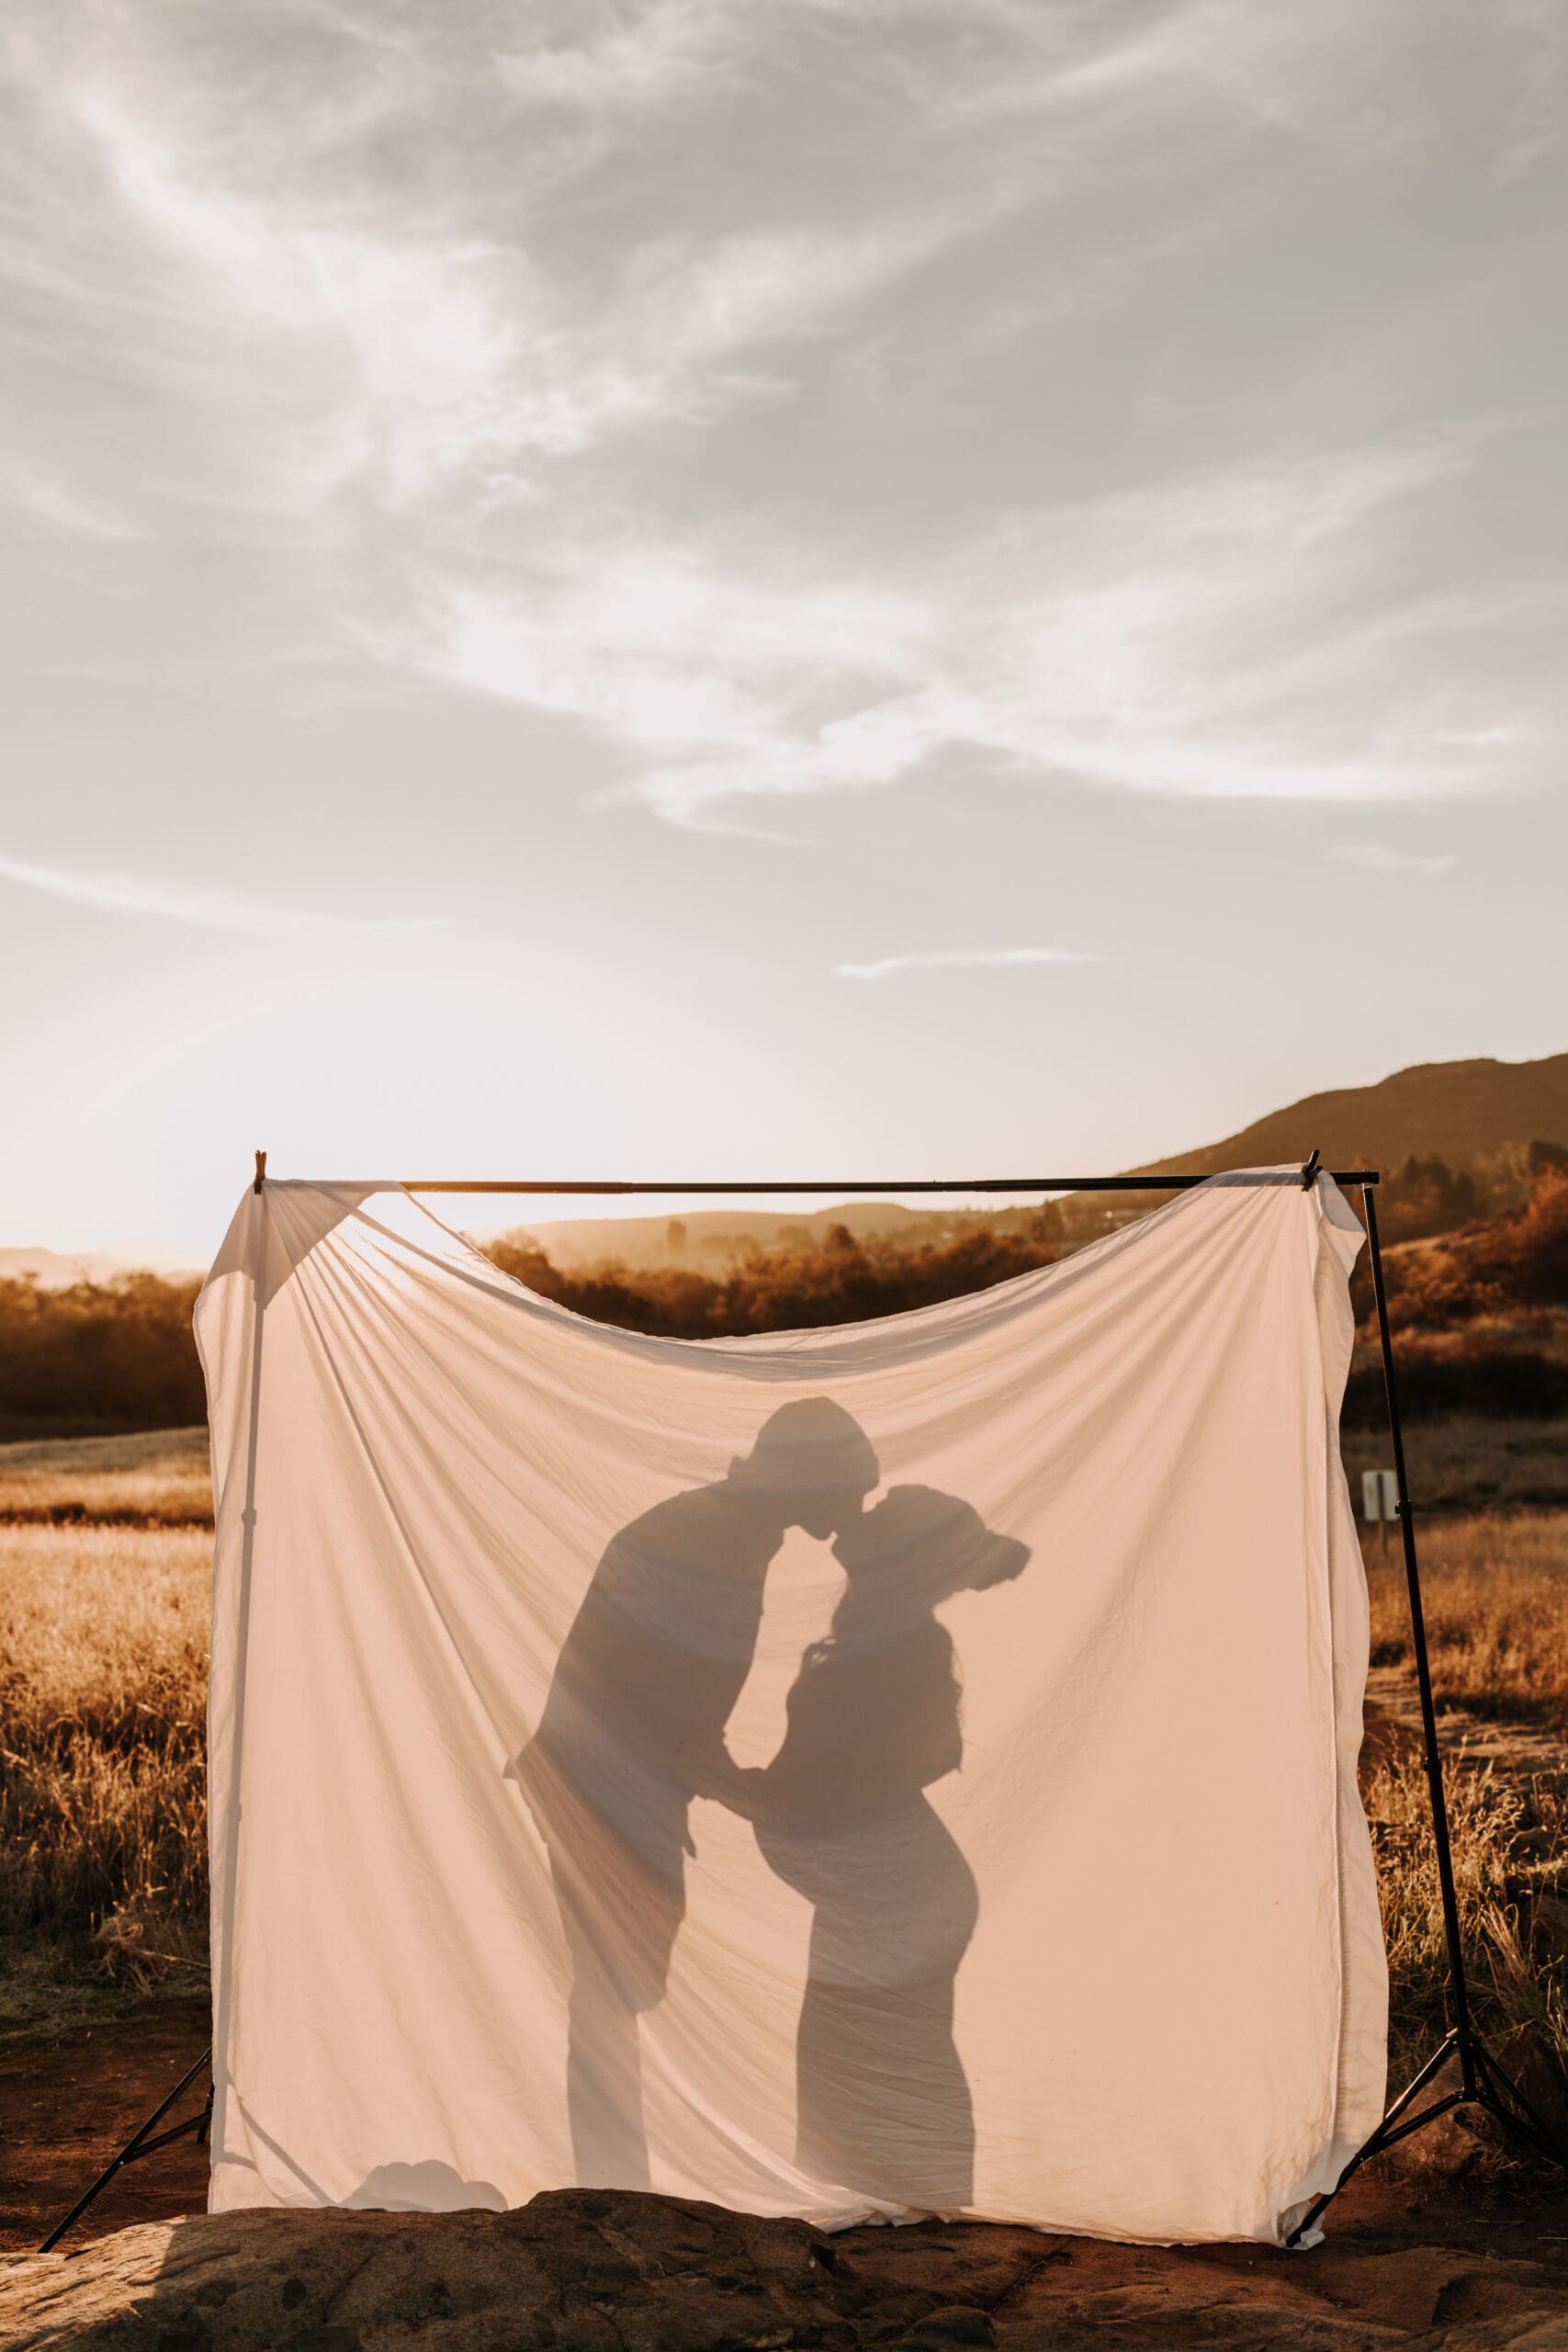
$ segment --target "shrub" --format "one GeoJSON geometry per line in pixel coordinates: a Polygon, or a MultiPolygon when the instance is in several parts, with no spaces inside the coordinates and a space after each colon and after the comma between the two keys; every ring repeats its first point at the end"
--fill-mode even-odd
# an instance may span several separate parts
{"type": "Polygon", "coordinates": [[[197,1283],[137,1272],[104,1283],[83,1282],[62,1289],[46,1290],[29,1279],[0,1278],[0,1438],[186,1426],[205,1419],[204,1388],[190,1324],[197,1283]]]}
{"type": "Polygon", "coordinates": [[[886,1316],[977,1291],[1055,1261],[1055,1244],[1036,1235],[1001,1235],[981,1227],[943,1244],[914,1244],[872,1237],[861,1242],[839,1224],[819,1246],[770,1250],[749,1246],[721,1272],[711,1274],[680,1267],[630,1271],[612,1261],[572,1275],[555,1267],[545,1253],[527,1241],[499,1241],[488,1247],[492,1261],[531,1289],[596,1320],[656,1335],[704,1338],[829,1325],[886,1316]]]}
{"type": "Polygon", "coordinates": [[[1387,1262],[1391,1319],[1395,1325],[1443,1328],[1481,1317],[1568,1305],[1568,1170],[1548,1160],[1538,1168],[1529,1199],[1519,1208],[1453,1235],[1441,1243],[1392,1256],[1387,1262]]]}
{"type": "MultiPolygon", "coordinates": [[[[1490,1419],[1546,1419],[1568,1416],[1568,1363],[1530,1351],[1493,1348],[1434,1348],[1403,1336],[1395,1352],[1401,1417],[1421,1421],[1461,1414],[1490,1419]]],[[[1387,1413],[1381,1360],[1357,1365],[1348,1383],[1342,1418],[1347,1428],[1383,1428],[1387,1413]]]]}

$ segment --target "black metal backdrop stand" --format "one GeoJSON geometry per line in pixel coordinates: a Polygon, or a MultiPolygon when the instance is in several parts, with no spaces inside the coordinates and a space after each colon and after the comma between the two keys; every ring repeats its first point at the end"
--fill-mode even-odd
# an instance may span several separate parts
{"type": "Polygon", "coordinates": [[[1333,2197],[1369,2158],[1464,2103],[1477,2104],[1527,2143],[1560,2165],[1568,2165],[1568,2153],[1520,2088],[1506,2075],[1477,2034],[1472,2020],[1427,1642],[1412,1508],[1408,1488],[1396,1375],[1376,1216],[1374,1177],[1362,1176],[1361,1184],[1394,1465],[1397,1498],[1422,1723],[1424,1759],[1428,1782],[1450,1977],[1450,2031],[1343,2170],[1333,2189],[1317,2199],[1284,2241],[1294,2246],[1315,2224],[1333,2197]],[[1458,2062],[1460,2085],[1410,2115],[1407,2111],[1452,2058],[1458,2062]]]}
{"type": "MultiPolygon", "coordinates": [[[[1393,1358],[1375,1208],[1378,1170],[1331,1171],[1331,1182],[1362,1193],[1395,1473],[1395,1478],[1450,1977],[1450,2030],[1328,2190],[1315,2200],[1284,2242],[1295,2246],[1314,2227],[1333,2198],[1367,2159],[1466,2102],[1479,2106],[1539,2153],[1568,2167],[1568,2153],[1519,2087],[1507,2076],[1480,2039],[1471,2016],[1393,1358]],[[1452,2058],[1459,2064],[1460,2085],[1411,2114],[1408,2110],[1452,2058]]],[[[818,1182],[699,1182],[402,1180],[408,1193],[620,1196],[653,1193],[679,1195],[897,1193],[1146,1193],[1190,1190],[1214,1181],[1211,1175],[1185,1173],[1152,1178],[1136,1176],[818,1182]]],[[[122,2167],[192,2132],[205,2142],[214,2104],[210,2085],[202,2111],[159,2133],[155,2129],[212,2056],[209,2048],[43,2241],[39,2251],[50,2251],[122,2167]]],[[[1321,1170],[1315,1148],[1297,1176],[1262,1173],[1249,1179],[1256,1185],[1312,1187],[1321,1170]]],[[[254,1192],[266,1182],[266,1153],[255,1153],[254,1192]]]]}

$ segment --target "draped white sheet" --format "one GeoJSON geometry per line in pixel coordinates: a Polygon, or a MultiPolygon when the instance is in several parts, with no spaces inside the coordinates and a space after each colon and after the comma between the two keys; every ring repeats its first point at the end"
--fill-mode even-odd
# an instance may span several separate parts
{"type": "Polygon", "coordinates": [[[243,1199],[196,1311],[211,1407],[218,1509],[210,1725],[216,2070],[211,2205],[507,2206],[570,2183],[635,2187],[825,2222],[960,2213],[1137,2240],[1277,2239],[1378,2120],[1384,2094],[1385,1973],[1370,1843],[1354,1781],[1368,1643],[1364,1581],[1337,1442],[1359,1224],[1330,1181],[1218,1179],[1061,1264],[936,1307],[861,1325],[704,1344],[638,1337],[588,1322],[523,1290],[394,1187],[272,1182],[243,1199]]]}

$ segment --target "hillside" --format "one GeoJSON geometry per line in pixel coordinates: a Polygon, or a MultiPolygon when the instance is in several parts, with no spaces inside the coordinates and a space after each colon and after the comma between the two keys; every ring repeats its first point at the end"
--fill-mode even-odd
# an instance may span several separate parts
{"type": "Polygon", "coordinates": [[[1318,1093],[1275,1112],[1218,1143],[1193,1148],[1130,1171],[1152,1176],[1184,1170],[1206,1174],[1228,1168],[1304,1160],[1315,1145],[1327,1166],[1393,1169],[1413,1157],[1439,1158],[1454,1170],[1466,1169],[1536,1140],[1568,1146],[1568,1053],[1530,1062],[1510,1063],[1489,1058],[1413,1066],[1372,1085],[1318,1093]]]}
{"type": "MultiPolygon", "coordinates": [[[[1388,1239],[1450,1229],[1491,1206],[1515,1206],[1529,1191],[1529,1147],[1539,1142],[1568,1148],[1568,1053],[1531,1062],[1510,1063],[1490,1058],[1413,1066],[1375,1084],[1319,1093],[1268,1114],[1235,1135],[1126,1171],[1152,1176],[1305,1160],[1315,1145],[1328,1167],[1376,1167],[1384,1172],[1382,1221],[1388,1239]]],[[[819,1248],[830,1227],[842,1224],[860,1240],[889,1237],[940,1246],[981,1225],[1021,1238],[1035,1230],[1035,1206],[999,1199],[987,1208],[912,1208],[888,1202],[857,1201],[819,1208],[805,1200],[797,1212],[751,1211],[742,1206],[684,1214],[551,1220],[498,1237],[513,1246],[536,1245],[559,1266],[581,1268],[612,1259],[632,1268],[722,1264],[750,1244],[767,1250],[819,1248]]],[[[1056,1239],[1067,1249],[1077,1246],[1156,1205],[1151,1195],[1064,1196],[1056,1239]]]]}
{"type": "MultiPolygon", "coordinates": [[[[843,1226],[857,1238],[919,1234],[924,1239],[952,1229],[959,1220],[947,1210],[915,1211],[891,1202],[859,1200],[817,1210],[806,1197],[797,1210],[750,1211],[739,1204],[731,1208],[605,1218],[571,1218],[529,1223],[525,1236],[561,1267],[596,1263],[610,1255],[628,1266],[657,1266],[678,1262],[723,1261],[750,1244],[765,1249],[820,1247],[833,1226],[843,1226]]],[[[500,1238],[513,1242],[521,1237],[508,1232],[500,1238]]]]}
{"type": "MultiPolygon", "coordinates": [[[[1539,1161],[1529,1195],[1521,1204],[1437,1235],[1392,1245],[1383,1256],[1391,1321],[1398,1336],[1400,1390],[1406,1416],[1418,1419],[1458,1414],[1486,1421],[1554,1425],[1558,1435],[1551,1450],[1560,1464],[1568,1402],[1568,1149],[1538,1145],[1539,1161]]],[[[1346,1422],[1376,1425],[1381,1414],[1381,1372],[1369,1322],[1364,1328],[1346,1408],[1346,1422]]],[[[1358,1269],[1355,1292],[1364,1316],[1368,1307],[1365,1267],[1358,1269]]]]}
{"type": "MultiPolygon", "coordinates": [[[[1303,1160],[1315,1144],[1328,1166],[1374,1165],[1384,1172],[1380,1221],[1389,1242],[1453,1230],[1489,1211],[1517,1206],[1529,1195],[1532,1143],[1568,1148],[1568,1053],[1512,1064],[1491,1058],[1414,1066],[1372,1085],[1318,1093],[1268,1114],[1233,1136],[1127,1171],[1150,1176],[1303,1160]]],[[[1062,1196],[1043,1238],[1038,1198],[998,1196],[985,1204],[910,1206],[886,1200],[819,1201],[804,1195],[797,1208],[749,1208],[745,1204],[672,1214],[659,1204],[634,1216],[557,1216],[477,1237],[481,1245],[542,1250],[558,1268],[579,1271],[613,1260],[627,1269],[657,1271],[682,1265],[716,1273],[749,1249],[809,1252],[821,1250],[833,1227],[844,1227],[858,1242],[892,1239],[941,1249],[982,1227],[1017,1240],[1044,1238],[1069,1250],[1157,1204],[1154,1182],[1148,1194],[1062,1196]]],[[[42,1249],[0,1249],[0,1280],[34,1276],[44,1290],[112,1280],[121,1265],[96,1252],[69,1257],[42,1249]]],[[[1054,1157],[1047,1138],[1038,1155],[1043,1164],[1054,1157]]]]}
{"type": "Polygon", "coordinates": [[[42,1247],[25,1248],[0,1248],[0,1279],[34,1280],[42,1288],[65,1288],[82,1281],[98,1282],[121,1270],[120,1262],[107,1253],[86,1251],[76,1255],[65,1255],[42,1247]]]}
{"type": "Polygon", "coordinates": [[[1442,1235],[1393,1247],[1385,1257],[1392,1313],[1394,1322],[1435,1330],[1483,1320],[1517,1333],[1522,1317],[1554,1325],[1564,1321],[1568,1304],[1568,1152],[1562,1153],[1562,1165],[1543,1164],[1523,1205],[1442,1235]]]}

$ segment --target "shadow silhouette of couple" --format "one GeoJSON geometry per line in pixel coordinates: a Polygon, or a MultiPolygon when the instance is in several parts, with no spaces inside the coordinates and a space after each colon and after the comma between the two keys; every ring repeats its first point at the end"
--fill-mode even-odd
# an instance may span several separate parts
{"type": "Polygon", "coordinates": [[[949,2211],[971,2201],[974,2132],[970,2096],[953,2036],[953,1980],[978,1916],[975,1878],[924,1792],[962,1762],[959,1679],[951,1638],[933,1612],[949,1597],[1017,1577],[1030,1557],[1025,1544],[989,1531],[971,1505],[926,1487],[897,1487],[868,1510],[881,1473],[858,1422],[828,1398],[811,1397],[779,1408],[721,1482],[660,1501],[612,1539],[562,1649],[536,1735],[513,1767],[545,1842],[571,1967],[567,2100],[580,2185],[648,2188],[638,2018],[661,2000],[684,1907],[692,1801],[713,1798],[750,1821],[768,1866],[813,1906],[808,1970],[796,2041],[797,2164],[808,2176],[895,2202],[949,2211]],[[830,1545],[846,1578],[829,1636],[807,1649],[788,1700],[784,1742],[765,1769],[738,1768],[724,1737],[757,1648],[768,1566],[794,1527],[830,1545]]]}

